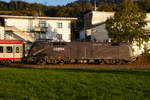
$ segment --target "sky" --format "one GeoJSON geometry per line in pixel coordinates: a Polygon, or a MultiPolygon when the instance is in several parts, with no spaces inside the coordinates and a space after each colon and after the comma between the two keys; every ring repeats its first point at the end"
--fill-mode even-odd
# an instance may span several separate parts
{"type": "MultiPolygon", "coordinates": [[[[36,3],[41,3],[48,6],[51,5],[55,6],[58,5],[67,5],[65,4],[70,3],[75,1],[77,0],[21,0],[24,1],[32,3],[38,2],[36,3]]],[[[11,0],[0,0],[0,1],[4,1],[9,2],[11,0]]]]}

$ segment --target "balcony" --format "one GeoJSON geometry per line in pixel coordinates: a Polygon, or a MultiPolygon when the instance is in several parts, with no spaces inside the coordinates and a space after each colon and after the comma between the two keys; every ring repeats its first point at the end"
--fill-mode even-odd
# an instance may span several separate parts
{"type": "Polygon", "coordinates": [[[44,32],[48,32],[48,27],[34,27],[34,31],[33,29],[32,31],[46,33],[44,32]]]}

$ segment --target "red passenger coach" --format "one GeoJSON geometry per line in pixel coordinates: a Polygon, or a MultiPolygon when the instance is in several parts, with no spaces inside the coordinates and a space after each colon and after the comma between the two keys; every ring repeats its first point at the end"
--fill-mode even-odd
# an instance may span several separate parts
{"type": "Polygon", "coordinates": [[[21,62],[22,59],[24,55],[24,52],[23,41],[15,40],[0,40],[0,63],[6,63],[17,62],[21,62]]]}

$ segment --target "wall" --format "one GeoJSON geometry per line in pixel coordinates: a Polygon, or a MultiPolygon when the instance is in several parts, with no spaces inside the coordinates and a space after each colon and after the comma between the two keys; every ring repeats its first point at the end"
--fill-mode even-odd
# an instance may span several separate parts
{"type": "Polygon", "coordinates": [[[108,32],[105,28],[105,24],[104,24],[97,26],[93,28],[92,27],[92,31],[91,34],[92,32],[91,37],[92,42],[93,41],[102,42],[106,42],[107,41],[108,42],[109,41],[108,32]]]}
{"type": "Polygon", "coordinates": [[[36,19],[26,19],[10,18],[5,18],[5,25],[8,26],[14,26],[19,29],[26,32],[26,34],[28,34],[33,37],[37,38],[39,37],[38,34],[37,34],[30,32],[29,31],[29,30],[34,28],[35,26],[38,27],[39,23],[39,21],[46,21],[48,29],[48,32],[45,34],[41,34],[41,37],[44,37],[48,39],[56,39],[56,34],[62,34],[62,37],[64,41],[70,42],[71,40],[71,30],[70,23],[71,25],[71,20],[52,20],[36,19]],[[62,23],[62,28],[58,28],[57,25],[58,22],[62,23]]]}
{"type": "Polygon", "coordinates": [[[59,21],[60,20],[48,20],[47,23],[48,27],[48,31],[47,35],[48,37],[46,38],[55,38],[55,35],[58,34],[62,34],[62,39],[65,41],[70,42],[71,40],[71,26],[70,28],[71,21],[67,21],[63,20],[59,21]],[[60,22],[62,23],[62,28],[58,28],[57,23],[61,23],[60,22]],[[50,36],[48,36],[49,33],[50,36]]]}
{"type": "Polygon", "coordinates": [[[93,13],[92,17],[93,15],[91,22],[92,20],[92,25],[93,25],[105,22],[107,19],[108,18],[112,16],[113,17],[114,16],[114,12],[102,12],[95,11],[91,12],[93,13]]]}
{"type": "Polygon", "coordinates": [[[0,25],[0,40],[3,40],[4,38],[4,27],[1,27],[0,25]]]}

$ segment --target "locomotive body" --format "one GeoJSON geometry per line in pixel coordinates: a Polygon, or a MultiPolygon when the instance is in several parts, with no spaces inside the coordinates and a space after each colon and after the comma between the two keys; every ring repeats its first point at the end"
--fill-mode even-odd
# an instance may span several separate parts
{"type": "Polygon", "coordinates": [[[0,40],[0,63],[6,63],[17,62],[21,62],[22,58],[24,57],[24,53],[23,42],[22,41],[14,40],[0,40]]]}
{"type": "Polygon", "coordinates": [[[113,64],[132,61],[134,60],[132,49],[129,44],[125,43],[116,44],[106,43],[101,43],[83,42],[68,42],[70,43],[64,42],[51,42],[48,40],[41,40],[34,42],[30,50],[27,58],[27,62],[30,63],[106,63],[113,64]]]}

